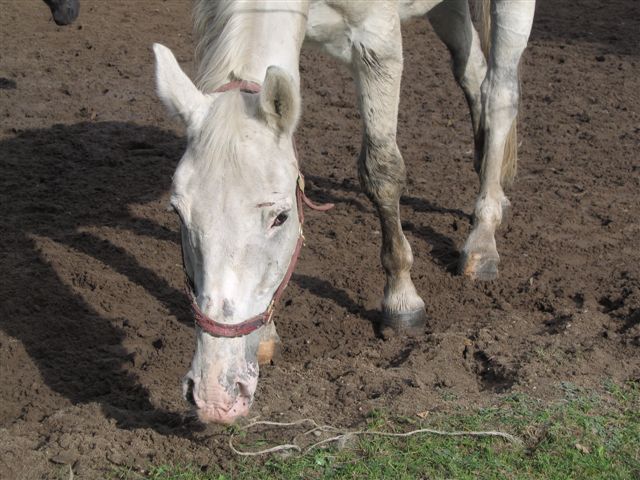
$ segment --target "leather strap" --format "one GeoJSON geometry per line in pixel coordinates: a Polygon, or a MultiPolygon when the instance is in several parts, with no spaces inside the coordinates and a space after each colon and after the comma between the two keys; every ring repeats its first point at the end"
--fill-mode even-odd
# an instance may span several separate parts
{"type": "MultiPolygon", "coordinates": [[[[296,185],[296,196],[297,210],[300,227],[300,234],[287,270],[270,303],[265,311],[240,323],[234,324],[221,323],[207,316],[197,305],[193,283],[184,270],[187,281],[187,292],[190,297],[195,321],[200,327],[204,331],[215,337],[234,338],[244,336],[251,333],[272,321],[274,310],[288,284],[295,269],[304,240],[302,229],[304,218],[303,204],[312,209],[319,211],[326,211],[335,206],[331,203],[323,204],[317,204],[311,201],[305,194],[304,190],[305,186],[303,174],[299,173],[296,185]]],[[[237,80],[230,82],[215,90],[215,92],[223,92],[236,89],[250,93],[259,93],[260,85],[254,82],[250,82],[237,80]]],[[[298,154],[294,140],[293,145],[296,161],[298,161],[298,154]]]]}

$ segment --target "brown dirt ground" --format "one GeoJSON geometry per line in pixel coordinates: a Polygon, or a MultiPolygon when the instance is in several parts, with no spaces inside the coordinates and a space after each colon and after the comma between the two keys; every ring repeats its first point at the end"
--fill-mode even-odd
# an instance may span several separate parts
{"type": "MultiPolygon", "coordinates": [[[[306,50],[302,59],[304,115],[297,139],[312,198],[337,203],[329,214],[308,214],[307,244],[276,321],[285,346],[281,360],[262,371],[253,412],[270,419],[310,417],[337,425],[357,425],[372,408],[407,414],[460,406],[490,405],[516,391],[551,400],[561,394],[561,382],[596,388],[605,380],[640,379],[640,86],[637,49],[640,44],[640,5],[636,0],[559,2],[540,0],[531,42],[524,59],[520,175],[510,194],[514,213],[497,238],[502,258],[500,279],[490,283],[472,283],[454,274],[458,252],[468,232],[477,183],[471,164],[471,133],[466,106],[449,70],[448,55],[425,21],[411,21],[405,28],[406,65],[399,122],[399,143],[408,165],[409,184],[401,205],[405,230],[415,253],[414,280],[426,302],[430,321],[424,336],[378,338],[373,329],[384,281],[378,257],[380,234],[374,211],[357,184],[355,166],[360,137],[353,86],[346,70],[318,51],[306,50]]],[[[0,247],[0,478],[50,478],[68,463],[79,478],[99,478],[115,466],[188,461],[204,466],[231,461],[223,429],[194,424],[178,388],[193,353],[193,327],[182,286],[177,219],[165,209],[171,175],[185,143],[178,125],[167,120],[154,92],[150,46],[154,40],[170,46],[189,70],[193,52],[188,2],[84,2],[79,21],[69,28],[56,27],[41,1],[0,0],[0,156],[2,209],[0,247]]]]}

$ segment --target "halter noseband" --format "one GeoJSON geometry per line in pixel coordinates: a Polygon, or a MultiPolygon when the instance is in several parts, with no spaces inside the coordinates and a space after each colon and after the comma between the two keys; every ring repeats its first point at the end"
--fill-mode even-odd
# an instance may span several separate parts
{"type": "MultiPolygon", "coordinates": [[[[304,218],[303,204],[314,210],[325,211],[333,207],[332,203],[322,204],[315,204],[304,194],[304,177],[299,171],[296,183],[296,200],[298,217],[300,225],[300,233],[291,259],[287,270],[281,282],[275,292],[266,310],[240,323],[234,324],[221,323],[207,316],[197,305],[193,283],[184,269],[187,282],[186,290],[190,298],[195,320],[202,330],[216,337],[234,338],[244,336],[271,322],[275,308],[289,282],[295,268],[304,240],[302,229],[304,218]]],[[[259,93],[261,88],[258,83],[238,80],[227,83],[214,91],[217,92],[224,92],[235,89],[249,93],[259,93]]],[[[297,163],[298,155],[294,139],[293,147],[297,163]]]]}

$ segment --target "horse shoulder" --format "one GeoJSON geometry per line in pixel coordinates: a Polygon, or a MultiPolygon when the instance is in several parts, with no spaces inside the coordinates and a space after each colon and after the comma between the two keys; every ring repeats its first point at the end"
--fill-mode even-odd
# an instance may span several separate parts
{"type": "Polygon", "coordinates": [[[397,17],[403,19],[424,14],[442,0],[395,0],[370,2],[343,0],[316,0],[311,2],[307,24],[305,43],[319,46],[333,56],[346,63],[351,63],[354,44],[358,49],[361,44],[371,46],[377,44],[384,49],[384,43],[391,40],[397,17]]]}

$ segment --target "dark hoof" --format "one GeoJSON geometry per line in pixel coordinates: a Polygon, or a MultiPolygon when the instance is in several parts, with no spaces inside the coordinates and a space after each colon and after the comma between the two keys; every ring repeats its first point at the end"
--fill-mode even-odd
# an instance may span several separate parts
{"type": "Polygon", "coordinates": [[[410,312],[397,312],[383,311],[383,315],[380,327],[382,330],[390,328],[396,331],[422,330],[426,324],[426,310],[423,308],[410,312]]]}
{"type": "Polygon", "coordinates": [[[483,256],[479,253],[475,253],[467,254],[463,252],[460,261],[460,273],[465,276],[474,280],[486,281],[495,280],[498,276],[498,268],[499,258],[491,256],[483,256]]]}
{"type": "Polygon", "coordinates": [[[79,12],[79,0],[44,0],[50,9],[54,20],[57,25],[63,26],[71,24],[77,17],[79,12]]]}
{"type": "Polygon", "coordinates": [[[268,340],[259,342],[257,357],[259,365],[269,365],[275,362],[280,358],[281,354],[281,341],[273,339],[268,340]]]}

